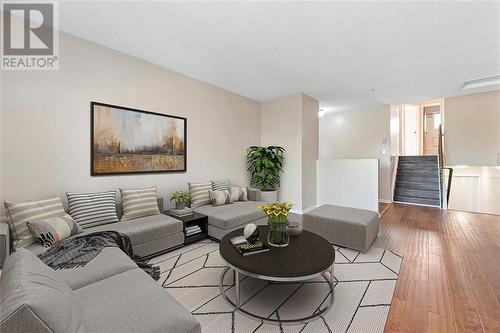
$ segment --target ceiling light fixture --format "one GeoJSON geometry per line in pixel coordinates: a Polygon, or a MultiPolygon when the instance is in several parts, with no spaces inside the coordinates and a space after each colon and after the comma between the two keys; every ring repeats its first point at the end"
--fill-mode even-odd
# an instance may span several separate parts
{"type": "Polygon", "coordinates": [[[461,89],[472,89],[476,88],[485,87],[496,85],[500,85],[500,73],[499,75],[495,75],[493,76],[476,79],[470,80],[465,82],[463,88],[461,89]]]}
{"type": "Polygon", "coordinates": [[[325,115],[325,111],[323,109],[319,109],[318,114],[318,115],[320,118],[324,116],[325,115]]]}

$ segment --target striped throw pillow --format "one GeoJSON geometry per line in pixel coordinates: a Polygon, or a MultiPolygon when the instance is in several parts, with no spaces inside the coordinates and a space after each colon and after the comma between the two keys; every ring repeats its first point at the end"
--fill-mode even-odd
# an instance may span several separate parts
{"type": "Polygon", "coordinates": [[[106,224],[119,222],[116,211],[116,190],[111,191],[90,193],[67,193],[67,195],[70,216],[84,229],[106,224]]]}
{"type": "Polygon", "coordinates": [[[54,245],[60,241],[69,237],[83,232],[82,228],[67,214],[65,216],[53,217],[46,219],[27,222],[28,227],[36,239],[45,247],[49,247],[54,245]]]}
{"type": "Polygon", "coordinates": [[[189,190],[191,197],[191,207],[194,207],[193,208],[209,204],[210,200],[208,192],[210,190],[212,190],[212,186],[211,182],[207,182],[203,183],[188,183],[189,190]]]}
{"type": "Polygon", "coordinates": [[[155,186],[151,188],[137,189],[120,189],[121,195],[122,200],[123,212],[122,220],[129,220],[141,217],[153,215],[157,215],[161,214],[159,210],[157,198],[157,191],[155,186]]]}
{"type": "Polygon", "coordinates": [[[64,210],[62,201],[60,197],[53,197],[53,198],[37,201],[17,202],[5,201],[5,207],[8,217],[8,222],[14,249],[18,249],[27,246],[36,242],[36,240],[32,233],[28,230],[27,222],[35,220],[46,219],[46,218],[66,216],[66,212],[64,210]]]}
{"type": "Polygon", "coordinates": [[[231,183],[229,179],[228,181],[227,179],[225,180],[221,180],[211,181],[213,191],[221,191],[225,190],[230,191],[231,187],[231,183]]]}

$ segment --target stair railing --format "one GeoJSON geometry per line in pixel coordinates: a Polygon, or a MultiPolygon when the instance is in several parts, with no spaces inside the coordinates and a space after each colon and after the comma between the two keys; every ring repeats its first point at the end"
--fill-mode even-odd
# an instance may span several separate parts
{"type": "Polygon", "coordinates": [[[449,204],[453,173],[453,168],[448,167],[444,167],[445,163],[444,162],[444,150],[443,141],[444,133],[443,135],[442,125],[439,125],[438,151],[438,159],[440,179],[441,207],[442,209],[444,206],[444,189],[446,192],[446,199],[447,207],[449,204]],[[444,178],[444,170],[448,170],[448,179],[446,188],[443,188],[444,178]]]}

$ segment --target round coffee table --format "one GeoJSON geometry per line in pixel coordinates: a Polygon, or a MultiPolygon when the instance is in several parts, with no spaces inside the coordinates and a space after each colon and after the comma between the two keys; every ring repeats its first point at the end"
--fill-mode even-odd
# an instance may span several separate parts
{"type": "MultiPolygon", "coordinates": [[[[225,235],[220,242],[220,254],[228,267],[222,272],[219,283],[221,294],[225,300],[239,312],[252,318],[269,323],[290,324],[308,322],[316,319],[327,312],[333,305],[335,298],[333,281],[335,252],[333,247],[323,238],[316,234],[304,230],[300,236],[290,237],[289,246],[280,248],[270,246],[270,251],[248,256],[242,256],[230,242],[230,238],[243,235],[243,229],[239,229],[225,235]],[[240,295],[240,281],[239,274],[270,281],[285,282],[303,281],[322,276],[331,288],[330,301],[321,309],[308,317],[289,319],[281,319],[265,318],[241,308],[240,295]],[[227,296],[223,286],[223,282],[226,275],[230,270],[234,271],[236,298],[234,302],[227,296]],[[330,276],[326,273],[330,271],[330,276]]],[[[260,239],[265,242],[267,238],[267,226],[259,226],[260,239]]]]}

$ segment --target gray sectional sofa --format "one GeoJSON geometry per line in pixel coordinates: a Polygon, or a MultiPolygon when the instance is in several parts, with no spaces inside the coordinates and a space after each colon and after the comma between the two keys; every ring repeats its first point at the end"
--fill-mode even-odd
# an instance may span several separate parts
{"type": "MultiPolygon", "coordinates": [[[[157,215],[149,216],[94,227],[85,229],[80,235],[106,230],[117,231],[128,235],[132,244],[134,254],[144,257],[148,257],[158,253],[164,252],[183,245],[184,241],[183,222],[164,214],[157,215]]],[[[38,255],[47,250],[38,242],[28,246],[27,249],[38,255]]],[[[117,214],[120,219],[122,215],[121,204],[117,204],[117,214]]],[[[158,197],[159,210],[163,211],[163,199],[158,197]]]]}
{"type": "MultiPolygon", "coordinates": [[[[29,332],[160,332],[202,332],[199,323],[191,314],[154,280],[134,263],[120,248],[106,247],[84,267],[58,270],[53,270],[42,262],[36,255],[45,252],[45,248],[37,242],[24,249],[18,250],[8,257],[3,265],[0,280],[0,333],[29,332]]],[[[129,236],[135,255],[146,257],[184,245],[183,222],[163,214],[159,214],[85,229],[83,234],[107,230],[112,230],[124,233],[129,236]]],[[[163,199],[158,199],[160,212],[163,206],[163,199]]],[[[117,213],[121,218],[121,208],[118,204],[117,213]]]]}
{"type": "Polygon", "coordinates": [[[104,250],[84,267],[60,270],[54,270],[47,266],[33,253],[25,249],[18,250],[7,258],[0,279],[0,333],[28,333],[109,332],[152,332],[201,333],[200,323],[174,298],[118,248],[110,247],[104,250]]]}
{"type": "Polygon", "coordinates": [[[256,207],[265,203],[260,201],[260,190],[251,188],[248,188],[248,201],[242,201],[220,206],[205,205],[193,209],[194,211],[208,216],[208,236],[219,241],[225,234],[242,227],[249,223],[254,223],[258,225],[267,224],[267,218],[265,214],[256,207]]]}
{"type": "MultiPolygon", "coordinates": [[[[46,250],[41,244],[35,243],[8,256],[3,267],[0,279],[0,332],[50,332],[54,333],[79,332],[153,332],[192,333],[201,332],[200,324],[191,314],[155,281],[118,248],[111,247],[105,248],[93,259],[83,267],[58,270],[52,270],[36,256],[46,250]]],[[[135,254],[144,257],[149,257],[182,246],[184,242],[183,223],[175,218],[162,214],[133,219],[85,229],[84,234],[99,231],[111,230],[126,233],[129,237],[135,254]]],[[[263,224],[267,223],[267,216],[256,207],[262,204],[259,190],[248,189],[248,200],[221,206],[206,205],[193,209],[197,212],[208,216],[208,233],[211,238],[220,239],[226,234],[249,223],[263,224]]],[[[121,208],[118,204],[117,209],[118,217],[121,218],[121,208]]],[[[162,212],[163,201],[159,199],[159,207],[162,212]]]]}

